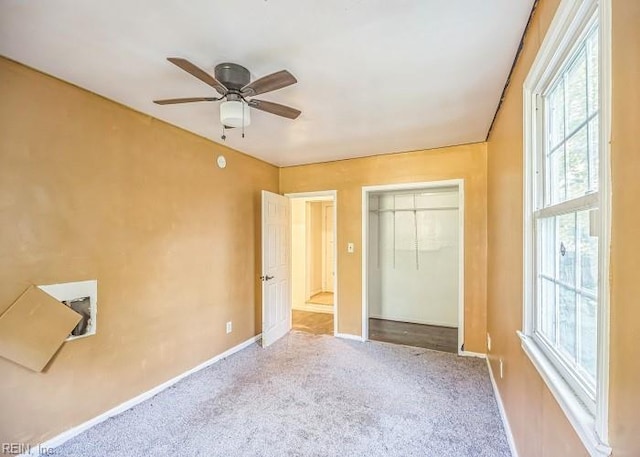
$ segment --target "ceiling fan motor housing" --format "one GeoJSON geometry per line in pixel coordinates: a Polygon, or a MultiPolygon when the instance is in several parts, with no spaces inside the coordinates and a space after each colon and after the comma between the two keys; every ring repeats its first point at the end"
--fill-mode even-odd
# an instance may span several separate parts
{"type": "Polygon", "coordinates": [[[234,91],[239,91],[250,82],[250,73],[248,69],[240,65],[232,63],[220,63],[215,68],[215,78],[223,84],[228,89],[234,91]]]}

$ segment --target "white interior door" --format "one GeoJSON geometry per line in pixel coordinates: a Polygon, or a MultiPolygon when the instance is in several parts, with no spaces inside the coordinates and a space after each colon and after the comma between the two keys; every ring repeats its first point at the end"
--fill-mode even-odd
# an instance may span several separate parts
{"type": "Polygon", "coordinates": [[[290,203],[288,198],[283,196],[266,191],[262,191],[262,335],[262,347],[268,346],[289,332],[291,328],[290,263],[290,203]]]}

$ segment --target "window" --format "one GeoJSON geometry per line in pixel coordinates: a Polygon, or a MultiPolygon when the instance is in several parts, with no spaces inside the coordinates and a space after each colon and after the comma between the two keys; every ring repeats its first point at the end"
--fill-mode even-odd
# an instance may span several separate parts
{"type": "Polygon", "coordinates": [[[592,455],[608,455],[606,420],[608,313],[607,261],[608,257],[608,158],[608,88],[608,72],[601,62],[608,62],[607,34],[602,32],[603,24],[608,34],[607,19],[608,7],[595,0],[562,0],[525,84],[525,263],[523,347],[547,384],[592,455]]]}
{"type": "Polygon", "coordinates": [[[535,273],[534,293],[535,299],[534,336],[565,377],[574,381],[574,388],[589,409],[595,412],[595,395],[597,348],[597,330],[596,322],[598,274],[598,220],[599,186],[598,31],[597,25],[592,23],[586,36],[579,44],[559,73],[553,78],[549,89],[536,97],[541,126],[540,131],[542,140],[536,154],[533,170],[538,177],[534,187],[535,198],[533,215],[535,236],[534,247],[538,261],[534,263],[535,273]]]}

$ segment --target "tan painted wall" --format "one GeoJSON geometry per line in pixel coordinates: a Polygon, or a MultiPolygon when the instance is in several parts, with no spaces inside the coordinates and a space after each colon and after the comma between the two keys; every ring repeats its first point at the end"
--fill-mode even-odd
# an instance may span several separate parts
{"type": "MultiPolygon", "coordinates": [[[[488,143],[488,330],[492,337],[491,364],[495,367],[500,356],[505,362],[505,378],[497,381],[515,437],[520,456],[584,456],[586,451],[550,392],[522,350],[516,332],[522,324],[522,219],[522,158],[523,130],[522,85],[557,7],[559,0],[541,0],[526,38],[524,51],[516,67],[506,99],[488,143]]],[[[640,294],[640,249],[638,199],[640,195],[640,156],[637,133],[640,122],[640,93],[638,89],[640,78],[640,3],[636,0],[613,0],[613,123],[612,164],[613,198],[611,272],[611,286],[610,440],[616,456],[640,456],[640,364],[638,360],[640,309],[637,298],[640,294]]]]}
{"type": "Polygon", "coordinates": [[[30,283],[44,284],[97,278],[99,282],[98,335],[65,344],[45,373],[40,375],[0,358],[0,442],[40,442],[101,413],[185,371],[260,332],[259,245],[260,189],[278,191],[278,172],[276,168],[12,62],[0,58],[0,284],[0,312],[4,311],[30,283]],[[215,165],[215,157],[222,152],[228,157],[228,169],[221,171],[215,165]],[[225,321],[234,321],[234,332],[226,336],[225,321]]]}
{"type": "Polygon", "coordinates": [[[361,248],[361,224],[362,186],[407,182],[418,182],[465,178],[465,350],[485,353],[486,308],[486,144],[480,143],[432,150],[377,156],[333,162],[284,168],[280,169],[280,192],[286,193],[330,190],[338,190],[337,198],[338,291],[339,333],[361,335],[361,248]],[[347,242],[355,242],[355,254],[347,254],[346,247],[347,242]]]}

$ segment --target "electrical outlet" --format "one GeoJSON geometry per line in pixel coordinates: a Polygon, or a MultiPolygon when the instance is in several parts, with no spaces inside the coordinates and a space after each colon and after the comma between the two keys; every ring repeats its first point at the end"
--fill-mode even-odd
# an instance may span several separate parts
{"type": "Polygon", "coordinates": [[[490,353],[491,349],[491,337],[489,333],[487,333],[487,349],[490,353]]]}
{"type": "Polygon", "coordinates": [[[232,321],[230,321],[226,323],[226,333],[228,334],[232,332],[232,321]]]}
{"type": "Polygon", "coordinates": [[[354,253],[355,249],[354,243],[351,242],[347,244],[347,252],[350,253],[354,253]]]}
{"type": "Polygon", "coordinates": [[[501,357],[499,360],[500,376],[500,378],[503,379],[504,375],[504,367],[503,360],[501,357]]]}

